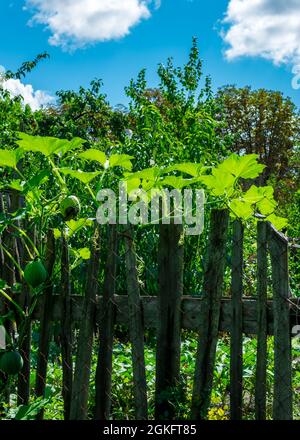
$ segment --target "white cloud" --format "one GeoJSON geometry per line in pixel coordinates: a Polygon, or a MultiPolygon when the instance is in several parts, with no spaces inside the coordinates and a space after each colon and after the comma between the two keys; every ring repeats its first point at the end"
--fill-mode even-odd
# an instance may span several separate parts
{"type": "Polygon", "coordinates": [[[259,56],[269,60],[278,65],[283,63],[296,65],[300,63],[300,0],[230,0],[226,14],[225,21],[230,27],[222,33],[223,39],[229,46],[226,52],[226,56],[229,60],[244,56],[259,56]]]}
{"type": "MultiPolygon", "coordinates": [[[[3,89],[8,90],[12,96],[22,96],[24,104],[28,104],[31,108],[34,111],[42,107],[44,107],[54,102],[56,99],[44,91],[38,90],[34,91],[33,87],[29,84],[25,85],[18,79],[10,79],[5,81],[0,81],[3,89]]],[[[4,70],[2,67],[2,73],[4,70]]]]}
{"type": "Polygon", "coordinates": [[[46,27],[52,34],[49,39],[49,43],[54,46],[60,46],[66,50],[71,50],[98,42],[121,38],[129,34],[131,28],[143,19],[147,19],[151,16],[150,7],[152,3],[156,9],[160,6],[160,0],[26,0],[26,4],[29,9],[33,11],[33,17],[30,23],[38,23],[46,25],[46,27]]]}

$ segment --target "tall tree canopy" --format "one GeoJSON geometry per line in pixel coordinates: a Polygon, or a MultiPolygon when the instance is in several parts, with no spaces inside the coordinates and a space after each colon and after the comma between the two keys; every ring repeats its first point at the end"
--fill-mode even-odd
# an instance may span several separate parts
{"type": "Polygon", "coordinates": [[[272,177],[275,181],[279,188],[283,179],[287,185],[296,185],[299,180],[299,171],[298,166],[299,162],[295,156],[299,155],[300,121],[298,109],[290,99],[283,96],[282,92],[262,89],[253,91],[250,87],[238,88],[231,86],[227,86],[219,90],[217,97],[222,106],[220,118],[225,119],[225,124],[222,129],[223,134],[230,135],[232,140],[230,149],[235,152],[241,154],[248,154],[255,153],[259,155],[260,159],[266,166],[261,183],[265,183],[272,177]]]}

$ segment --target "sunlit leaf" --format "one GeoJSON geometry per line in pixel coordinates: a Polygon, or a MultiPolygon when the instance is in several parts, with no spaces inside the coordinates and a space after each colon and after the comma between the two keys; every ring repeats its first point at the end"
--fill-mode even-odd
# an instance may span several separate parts
{"type": "Polygon", "coordinates": [[[10,183],[6,186],[16,191],[22,192],[24,187],[24,182],[23,182],[19,179],[18,179],[10,182],[10,183]]]}
{"type": "Polygon", "coordinates": [[[130,193],[130,192],[139,188],[141,184],[141,179],[137,178],[133,178],[126,181],[127,192],[130,193]]]}
{"type": "Polygon", "coordinates": [[[155,181],[161,175],[161,171],[159,167],[150,167],[152,168],[148,168],[141,171],[129,174],[126,175],[126,180],[135,179],[142,179],[155,181]]]}
{"type": "Polygon", "coordinates": [[[95,149],[91,149],[79,154],[78,157],[83,159],[91,161],[95,161],[99,163],[104,166],[107,160],[105,153],[99,150],[95,149]]]}
{"type": "Polygon", "coordinates": [[[279,231],[284,228],[288,225],[288,220],[285,218],[278,216],[274,214],[272,214],[266,218],[266,220],[273,224],[274,227],[279,231]]]}
{"type": "Polygon", "coordinates": [[[233,154],[221,163],[217,168],[221,170],[231,174],[237,178],[242,178],[246,179],[255,178],[259,176],[264,169],[266,165],[259,164],[257,160],[259,155],[253,154],[242,156],[238,156],[237,154],[233,154]]]}
{"type": "Polygon", "coordinates": [[[179,171],[183,173],[188,174],[191,176],[196,177],[200,174],[202,170],[202,166],[201,164],[189,163],[182,163],[180,164],[176,164],[166,168],[163,172],[164,173],[170,172],[173,171],[179,171]]]}
{"type": "Polygon", "coordinates": [[[257,203],[257,205],[256,205],[262,215],[268,215],[274,212],[275,209],[277,205],[276,201],[273,199],[270,200],[266,198],[257,203]]]}
{"type": "Polygon", "coordinates": [[[71,150],[76,149],[82,146],[85,141],[79,138],[75,138],[70,141],[68,140],[51,137],[33,136],[23,133],[19,132],[18,135],[20,139],[16,142],[25,151],[38,152],[48,157],[54,154],[62,156],[67,152],[71,150]]]}
{"type": "Polygon", "coordinates": [[[55,240],[59,239],[61,236],[61,231],[59,229],[55,228],[53,230],[55,240]]]}
{"type": "Polygon", "coordinates": [[[23,156],[24,155],[24,151],[20,148],[13,150],[0,149],[0,167],[7,167],[16,169],[19,161],[23,156]]]}
{"type": "Polygon", "coordinates": [[[82,248],[78,250],[78,253],[81,259],[86,260],[90,259],[91,255],[91,252],[89,248],[85,247],[86,248],[82,248]]]}
{"type": "Polygon", "coordinates": [[[189,186],[198,181],[198,179],[183,179],[182,177],[170,176],[166,176],[160,183],[164,186],[170,186],[176,189],[181,189],[185,187],[189,186]]]}
{"type": "Polygon", "coordinates": [[[121,167],[129,171],[131,171],[133,166],[131,160],[135,158],[134,157],[126,154],[113,154],[109,159],[109,167],[111,168],[118,167],[116,166],[121,167]]]}
{"type": "Polygon", "coordinates": [[[257,185],[252,185],[248,191],[244,194],[243,198],[249,202],[252,203],[256,203],[266,198],[272,199],[274,194],[274,191],[272,187],[268,186],[260,187],[255,186],[257,185]]]}
{"type": "Polygon", "coordinates": [[[82,228],[87,226],[91,226],[92,222],[93,221],[87,218],[80,218],[82,219],[75,220],[71,220],[65,223],[67,224],[68,230],[67,232],[69,237],[70,237],[81,230],[82,228]]]}
{"type": "Polygon", "coordinates": [[[86,184],[90,183],[93,179],[100,175],[103,172],[84,172],[80,170],[73,170],[70,168],[60,168],[59,170],[62,174],[71,176],[71,177],[75,178],[85,184],[86,184]]]}
{"type": "Polygon", "coordinates": [[[197,179],[201,182],[211,191],[213,195],[218,197],[225,195],[230,198],[234,192],[234,188],[235,178],[232,174],[223,171],[217,168],[213,170],[212,175],[205,176],[201,176],[197,179]]]}
{"type": "Polygon", "coordinates": [[[239,218],[242,219],[246,220],[252,216],[253,214],[253,209],[251,203],[247,203],[246,201],[238,199],[233,199],[230,203],[230,208],[234,215],[239,218]]]}

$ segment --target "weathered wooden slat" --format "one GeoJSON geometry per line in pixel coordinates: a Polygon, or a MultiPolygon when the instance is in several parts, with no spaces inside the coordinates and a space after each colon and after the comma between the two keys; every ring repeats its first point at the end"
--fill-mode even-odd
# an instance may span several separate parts
{"type": "MultiPolygon", "coordinates": [[[[198,331],[200,327],[200,316],[203,305],[203,298],[197,297],[183,296],[180,307],[182,316],[181,323],[182,328],[187,330],[198,331]]],[[[257,334],[257,297],[244,297],[242,302],[243,304],[243,333],[247,335],[253,335],[257,334]]],[[[141,299],[143,307],[145,328],[155,329],[157,327],[158,313],[157,297],[153,296],[142,296],[141,299]]],[[[125,295],[114,295],[115,313],[116,311],[115,324],[122,325],[128,327],[129,322],[128,313],[128,297],[125,295]]],[[[219,326],[219,332],[230,332],[231,328],[231,318],[232,312],[230,299],[226,298],[222,298],[219,326]]],[[[76,322],[80,321],[82,312],[83,296],[72,295],[71,308],[72,321],[76,322]]],[[[53,301],[53,309],[49,316],[53,321],[60,321],[62,315],[62,311],[59,296],[54,294],[53,301]]],[[[296,309],[300,307],[300,300],[295,298],[291,299],[290,316],[290,330],[298,323],[296,309]]],[[[273,302],[268,300],[267,307],[267,331],[268,335],[273,335],[273,302]]],[[[104,309],[104,302],[102,296],[96,298],[96,323],[100,322],[104,309]]],[[[38,306],[33,315],[32,319],[36,320],[40,319],[42,306],[38,306]]]]}
{"type": "Polygon", "coordinates": [[[273,420],[290,420],[293,418],[292,389],[292,367],[291,344],[290,321],[290,310],[289,295],[290,297],[288,266],[288,242],[286,238],[269,224],[268,233],[268,243],[271,257],[272,267],[273,297],[274,319],[274,385],[273,420]]]}
{"type": "Polygon", "coordinates": [[[77,351],[76,362],[72,392],[72,397],[70,415],[70,420],[83,420],[87,419],[87,409],[89,390],[90,370],[91,366],[93,343],[93,336],[95,317],[95,306],[96,296],[99,290],[99,283],[98,281],[100,265],[100,231],[98,223],[93,234],[91,256],[87,276],[86,290],[82,309],[82,313],[77,344],[77,351]]]}
{"type": "MultiPolygon", "coordinates": [[[[5,257],[4,252],[2,247],[0,245],[0,278],[2,279],[4,278],[4,274],[3,274],[5,262],[5,257]]],[[[4,214],[5,213],[4,198],[3,194],[4,193],[0,192],[0,214],[4,214]]],[[[3,302],[3,298],[0,298],[0,313],[1,311],[1,305],[3,302]]],[[[3,238],[1,234],[0,235],[0,244],[2,244],[3,240],[3,238]]]]}
{"type": "Polygon", "coordinates": [[[175,399],[176,389],[179,383],[180,377],[181,326],[181,299],[183,291],[183,257],[184,253],[183,238],[183,226],[174,224],[166,225],[161,224],[158,257],[159,282],[158,305],[157,345],[156,354],[156,381],[155,404],[155,416],[156,420],[163,419],[171,420],[174,416],[175,399]]]}
{"type": "Polygon", "coordinates": [[[231,420],[242,420],[242,393],[243,389],[242,385],[243,379],[243,318],[242,314],[243,280],[243,241],[244,229],[241,220],[235,220],[233,224],[233,234],[231,267],[231,298],[232,308],[230,358],[230,416],[231,420]]]}
{"type": "Polygon", "coordinates": [[[63,233],[62,238],[61,272],[61,303],[63,312],[61,318],[61,330],[60,335],[62,359],[63,379],[62,388],[62,392],[64,403],[64,419],[69,421],[71,405],[72,397],[73,369],[72,352],[72,330],[71,307],[71,290],[68,241],[66,237],[63,233]]]}
{"type": "Polygon", "coordinates": [[[257,360],[256,367],[255,390],[255,412],[257,420],[266,420],[266,381],[267,359],[267,339],[268,329],[267,306],[267,287],[268,281],[267,274],[267,226],[266,222],[258,222],[257,227],[257,360]]]}
{"type": "MultiPolygon", "coordinates": [[[[48,360],[49,354],[49,347],[51,324],[51,317],[53,310],[53,286],[51,281],[51,277],[55,261],[55,240],[53,230],[49,229],[47,237],[46,252],[46,267],[49,277],[46,285],[44,294],[41,300],[40,313],[40,331],[39,344],[37,356],[36,381],[35,386],[35,395],[38,397],[44,397],[45,393],[48,360]]],[[[43,410],[37,415],[37,419],[43,419],[43,410]]],[[[56,300],[60,302],[60,296],[56,295],[56,300]]]]}
{"type": "Polygon", "coordinates": [[[206,418],[210,400],[213,381],[213,376],[215,360],[219,326],[221,307],[221,299],[223,291],[223,286],[226,252],[226,245],[229,216],[227,210],[213,210],[211,214],[211,220],[207,253],[205,264],[203,291],[204,294],[203,305],[201,309],[197,355],[196,360],[192,402],[191,419],[196,420],[206,418]]]}
{"type": "Polygon", "coordinates": [[[118,244],[117,229],[117,225],[109,225],[108,251],[105,269],[105,274],[103,290],[102,307],[98,312],[96,320],[99,325],[100,331],[100,340],[96,373],[96,379],[95,413],[94,418],[97,420],[106,420],[110,418],[111,408],[112,365],[114,327],[116,314],[116,310],[114,300],[116,281],[117,255],[118,244]]]}
{"type": "MultiPolygon", "coordinates": [[[[32,328],[32,323],[30,318],[28,315],[31,303],[31,294],[29,286],[23,278],[22,283],[21,295],[18,300],[19,305],[25,313],[25,318],[18,321],[19,341],[19,350],[23,360],[23,368],[18,376],[17,395],[17,401],[18,405],[28,405],[30,398],[30,383],[31,361],[31,350],[32,328]]],[[[20,259],[22,267],[24,268],[30,258],[30,256],[20,237],[17,242],[19,250],[20,259]]],[[[30,234],[33,243],[35,239],[34,234],[30,234]]],[[[22,227],[26,227],[25,223],[22,227]]],[[[22,206],[24,201],[22,200],[22,206]]]]}
{"type": "Polygon", "coordinates": [[[124,227],[125,255],[128,299],[129,319],[129,332],[132,349],[133,382],[134,386],[135,410],[135,418],[138,420],[148,420],[148,411],[147,388],[145,364],[144,347],[144,334],[143,311],[142,307],[137,269],[137,264],[135,250],[133,240],[133,229],[131,225],[124,227]]]}

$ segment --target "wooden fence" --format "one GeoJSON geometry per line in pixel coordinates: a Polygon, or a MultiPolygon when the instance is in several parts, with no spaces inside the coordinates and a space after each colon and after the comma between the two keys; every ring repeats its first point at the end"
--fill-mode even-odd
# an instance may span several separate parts
{"type": "MultiPolygon", "coordinates": [[[[231,248],[231,297],[224,297],[225,258],[227,253],[229,216],[227,211],[215,210],[211,213],[210,227],[203,278],[203,290],[199,295],[183,296],[184,252],[183,230],[181,225],[160,225],[158,252],[158,296],[141,296],[135,249],[134,228],[110,226],[110,230],[104,284],[100,289],[98,280],[100,253],[100,226],[95,226],[91,249],[86,288],[83,296],[72,295],[67,240],[63,237],[61,257],[62,266],[61,281],[61,293],[57,294],[49,283],[33,314],[23,328],[23,333],[20,337],[22,354],[25,361],[18,385],[18,403],[28,403],[30,391],[30,358],[31,320],[40,320],[40,335],[34,392],[37,397],[44,396],[46,388],[51,322],[61,321],[60,341],[62,358],[63,377],[62,390],[65,419],[88,419],[88,404],[92,354],[95,341],[95,327],[99,327],[98,350],[98,360],[95,381],[95,409],[94,418],[98,420],[109,419],[111,412],[112,362],[115,326],[120,323],[128,328],[132,349],[134,402],[136,419],[148,419],[148,405],[145,358],[144,351],[144,330],[149,327],[157,330],[156,361],[155,418],[171,420],[174,416],[174,392],[180,380],[181,329],[186,329],[198,331],[198,340],[190,418],[194,420],[205,419],[209,409],[212,390],[218,338],[221,332],[230,333],[230,418],[237,420],[243,417],[243,335],[257,335],[255,406],[256,420],[266,419],[267,369],[268,358],[267,345],[268,335],[274,335],[274,378],[273,419],[292,420],[293,409],[291,339],[293,326],[297,324],[297,318],[300,302],[290,297],[288,265],[288,240],[268,223],[259,221],[257,225],[257,291],[252,298],[243,297],[243,225],[238,221],[234,221],[231,248]],[[124,240],[127,288],[127,292],[116,292],[117,240],[124,240]],[[268,254],[271,258],[273,298],[268,297],[268,254]],[[73,369],[72,346],[77,350],[75,364],[73,369]],[[74,322],[78,330],[76,339],[74,332],[74,322]]],[[[51,230],[48,235],[46,260],[48,272],[52,272],[56,253],[54,236],[51,230]]],[[[38,417],[43,418],[42,411],[38,417]]]]}

